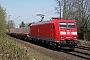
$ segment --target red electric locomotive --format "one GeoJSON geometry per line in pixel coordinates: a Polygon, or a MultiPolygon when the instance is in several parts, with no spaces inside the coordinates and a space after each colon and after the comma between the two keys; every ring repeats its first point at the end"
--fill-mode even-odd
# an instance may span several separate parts
{"type": "Polygon", "coordinates": [[[77,28],[75,20],[65,20],[55,19],[53,18],[52,20],[48,21],[36,22],[38,23],[31,24],[30,29],[30,39],[33,40],[37,41],[41,41],[45,43],[47,43],[51,45],[63,48],[67,48],[74,49],[74,48],[77,44],[78,35],[77,32],[77,28]]]}

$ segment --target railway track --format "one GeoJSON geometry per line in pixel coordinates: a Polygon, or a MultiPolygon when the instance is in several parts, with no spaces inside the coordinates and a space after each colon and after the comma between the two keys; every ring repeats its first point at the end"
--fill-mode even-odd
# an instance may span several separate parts
{"type": "Polygon", "coordinates": [[[88,46],[79,46],[75,48],[86,50],[90,51],[90,47],[88,46]]]}
{"type": "Polygon", "coordinates": [[[46,47],[47,46],[43,46],[33,43],[20,40],[17,41],[19,42],[26,45],[27,46],[34,49],[38,52],[47,56],[51,57],[55,60],[90,60],[90,50],[89,52],[88,48],[83,48],[85,47],[81,48],[81,46],[74,49],[75,50],[71,52],[69,51],[68,51],[64,50],[66,51],[62,50],[58,49],[58,50],[46,47]]]}
{"type": "Polygon", "coordinates": [[[70,52],[63,52],[71,55],[72,55],[76,57],[78,57],[85,60],[90,60],[90,51],[81,49],[75,48],[74,51],[70,52]]]}

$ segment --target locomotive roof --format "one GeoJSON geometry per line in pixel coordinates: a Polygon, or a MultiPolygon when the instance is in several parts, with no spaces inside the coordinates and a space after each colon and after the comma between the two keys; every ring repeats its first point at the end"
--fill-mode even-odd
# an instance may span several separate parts
{"type": "Polygon", "coordinates": [[[56,22],[54,21],[65,22],[74,22],[74,20],[65,20],[55,19],[51,19],[53,20],[46,21],[42,21],[35,23],[31,24],[31,26],[34,25],[46,24],[56,22]]]}
{"type": "Polygon", "coordinates": [[[43,21],[31,24],[31,25],[35,25],[46,24],[51,22],[51,20],[47,21],[43,21]]]}

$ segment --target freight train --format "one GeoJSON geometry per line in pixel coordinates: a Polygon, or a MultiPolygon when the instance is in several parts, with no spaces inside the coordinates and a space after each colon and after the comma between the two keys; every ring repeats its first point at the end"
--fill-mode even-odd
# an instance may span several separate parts
{"type": "Polygon", "coordinates": [[[49,21],[43,21],[31,24],[29,27],[25,27],[19,28],[10,29],[8,30],[8,34],[15,37],[28,40],[36,42],[41,42],[46,44],[52,46],[59,48],[72,49],[74,49],[77,44],[78,38],[78,33],[76,24],[75,20],[64,20],[56,18],[53,18],[49,21]]]}

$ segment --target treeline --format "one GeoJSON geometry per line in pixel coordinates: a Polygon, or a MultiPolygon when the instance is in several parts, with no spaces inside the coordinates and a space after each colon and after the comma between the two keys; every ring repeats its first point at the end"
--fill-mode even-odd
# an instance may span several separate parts
{"type": "Polygon", "coordinates": [[[3,6],[2,8],[0,4],[0,36],[4,34],[5,34],[6,30],[5,32],[6,28],[6,9],[3,9],[3,6]]]}
{"type": "Polygon", "coordinates": [[[27,26],[29,26],[33,23],[34,23],[36,22],[28,23],[24,23],[23,20],[19,26],[19,28],[27,26]]]}
{"type": "Polygon", "coordinates": [[[90,0],[54,0],[57,2],[57,6],[55,7],[56,11],[56,12],[59,16],[60,18],[65,19],[75,19],[77,23],[78,29],[79,39],[88,40],[90,40],[90,0]]]}
{"type": "MultiPolygon", "coordinates": [[[[18,44],[17,45],[16,39],[10,37],[6,35],[6,29],[8,25],[6,23],[6,9],[4,9],[0,4],[0,60],[29,60],[29,58],[27,54],[26,49],[21,48],[18,44]]],[[[11,28],[10,25],[9,27],[11,28]]],[[[10,22],[10,24],[11,24],[11,23],[10,22]]]]}

